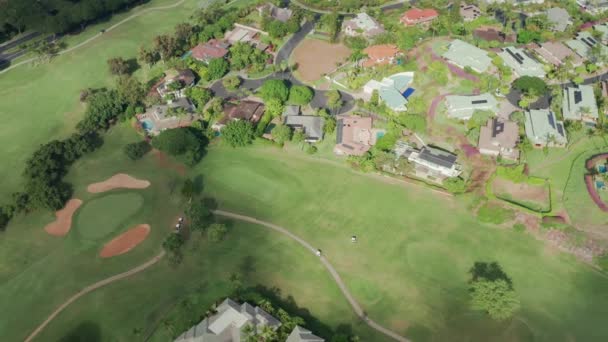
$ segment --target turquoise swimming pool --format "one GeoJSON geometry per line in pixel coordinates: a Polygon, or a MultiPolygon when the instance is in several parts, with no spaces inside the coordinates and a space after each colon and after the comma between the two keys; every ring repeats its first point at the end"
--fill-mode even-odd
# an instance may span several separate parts
{"type": "Polygon", "coordinates": [[[154,123],[149,119],[145,119],[141,121],[141,125],[144,130],[148,132],[154,129],[154,123]]]}

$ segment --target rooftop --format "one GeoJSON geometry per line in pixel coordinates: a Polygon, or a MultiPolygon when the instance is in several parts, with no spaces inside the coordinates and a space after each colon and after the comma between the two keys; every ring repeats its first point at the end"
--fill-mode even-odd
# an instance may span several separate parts
{"type": "Polygon", "coordinates": [[[565,45],[560,42],[546,42],[541,44],[534,48],[534,50],[540,57],[544,59],[549,63],[556,65],[561,65],[567,57],[571,56],[573,65],[577,66],[583,63],[583,59],[572,50],[565,45]]]}
{"type": "Polygon", "coordinates": [[[467,96],[455,95],[450,95],[445,97],[447,110],[448,110],[448,116],[454,118],[462,120],[466,120],[470,119],[476,110],[487,110],[496,113],[500,110],[498,104],[494,96],[488,93],[467,96]]]}
{"type": "Polygon", "coordinates": [[[478,147],[482,153],[487,152],[494,152],[490,154],[501,155],[507,158],[516,160],[519,156],[519,152],[516,147],[519,139],[519,129],[517,123],[499,118],[495,118],[488,121],[486,125],[480,128],[480,131],[478,147]]]}
{"type": "Polygon", "coordinates": [[[481,10],[477,6],[473,4],[469,4],[461,3],[459,10],[460,15],[464,20],[465,21],[471,21],[477,18],[481,15],[481,10]]]}
{"type": "Polygon", "coordinates": [[[563,145],[567,143],[566,134],[563,122],[558,121],[554,113],[549,110],[530,110],[525,113],[525,131],[528,138],[533,144],[543,146],[554,141],[556,144],[563,145]]]}
{"type": "Polygon", "coordinates": [[[456,163],[457,157],[455,154],[436,148],[428,146],[424,146],[420,151],[418,158],[427,162],[433,164],[449,169],[453,167],[456,163]]]}
{"type": "Polygon", "coordinates": [[[595,39],[590,32],[584,31],[580,31],[577,35],[575,39],[569,40],[564,43],[576,52],[580,56],[585,59],[589,60],[592,58],[591,53],[591,48],[595,46],[596,44],[600,44],[602,50],[604,54],[608,55],[608,47],[602,44],[595,39]]]}
{"type": "Polygon", "coordinates": [[[318,116],[304,115],[290,115],[285,117],[285,125],[297,129],[302,129],[306,137],[306,140],[315,141],[322,140],[324,132],[323,130],[325,121],[324,118],[318,116]]]}
{"type": "Polygon", "coordinates": [[[449,43],[448,51],[443,54],[443,57],[461,67],[469,67],[478,72],[484,72],[492,65],[492,61],[487,52],[461,40],[457,39],[449,43]]]}
{"type": "Polygon", "coordinates": [[[508,42],[509,43],[514,43],[516,40],[516,34],[510,34],[508,35],[501,31],[493,27],[486,26],[478,28],[473,31],[473,36],[479,39],[490,41],[498,41],[502,43],[508,42]]]}
{"type": "Polygon", "coordinates": [[[352,29],[353,30],[362,30],[364,35],[371,37],[379,34],[385,32],[381,24],[380,24],[373,18],[366,13],[362,12],[357,14],[354,18],[345,21],[344,26],[352,29]]]}
{"type": "Polygon", "coordinates": [[[299,326],[296,326],[286,340],[286,342],[324,342],[324,339],[321,338],[315,335],[310,331],[306,329],[299,326]]]}
{"type": "Polygon", "coordinates": [[[401,18],[403,22],[410,23],[416,23],[426,21],[435,18],[440,14],[434,9],[423,9],[413,8],[404,12],[401,18]]]}
{"type": "Polygon", "coordinates": [[[571,18],[569,14],[564,8],[555,7],[547,10],[546,14],[549,22],[553,24],[553,29],[556,31],[562,32],[566,30],[566,29],[571,23],[571,18]]]}
{"type": "Polygon", "coordinates": [[[597,105],[593,87],[589,85],[580,85],[576,86],[571,86],[564,89],[562,110],[564,119],[567,120],[580,120],[585,118],[590,119],[595,121],[599,118],[597,105]]]}
{"type": "Polygon", "coordinates": [[[204,44],[200,43],[191,50],[191,54],[193,58],[199,60],[203,61],[214,58],[222,58],[228,54],[228,49],[229,45],[227,42],[215,39],[212,39],[204,44]]]}
{"type": "Polygon", "coordinates": [[[350,155],[363,155],[375,143],[375,139],[372,136],[372,129],[373,121],[371,117],[362,117],[350,115],[337,115],[336,136],[336,144],[335,151],[338,153],[350,155]]]}
{"type": "Polygon", "coordinates": [[[362,52],[369,57],[363,62],[363,66],[368,67],[378,64],[389,64],[392,58],[396,57],[400,52],[399,48],[393,44],[382,44],[380,45],[373,45],[366,48],[362,52]]]}
{"type": "Polygon", "coordinates": [[[506,47],[498,55],[502,58],[506,65],[513,69],[516,74],[520,76],[534,76],[543,78],[546,74],[543,65],[540,63],[531,55],[526,51],[520,48],[514,47],[506,47]]]}
{"type": "Polygon", "coordinates": [[[405,72],[401,73],[398,73],[382,79],[382,81],[370,80],[364,87],[364,91],[370,94],[375,90],[377,90],[380,97],[385,103],[389,107],[393,110],[398,111],[403,111],[407,110],[407,105],[408,101],[403,94],[408,87],[413,82],[414,74],[411,72],[405,72]]]}

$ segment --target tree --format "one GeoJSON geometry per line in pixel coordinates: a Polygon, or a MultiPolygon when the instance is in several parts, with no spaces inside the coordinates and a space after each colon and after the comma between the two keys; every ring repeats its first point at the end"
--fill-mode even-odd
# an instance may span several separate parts
{"type": "Polygon", "coordinates": [[[238,120],[229,122],[221,131],[223,139],[232,147],[242,147],[252,143],[254,136],[254,129],[251,122],[243,120],[238,120]]]}
{"type": "Polygon", "coordinates": [[[548,87],[544,80],[540,78],[531,76],[523,76],[513,81],[513,87],[523,93],[530,94],[539,95],[543,94],[547,91],[548,87]]]}
{"type": "Polygon", "coordinates": [[[207,236],[210,242],[219,242],[224,239],[225,236],[228,232],[226,225],[217,223],[215,223],[208,226],[207,231],[207,236]]]}
{"type": "Polygon", "coordinates": [[[231,76],[225,77],[222,83],[226,89],[236,91],[241,83],[241,79],[238,76],[235,75],[231,76]]]}
{"type": "Polygon", "coordinates": [[[125,104],[122,101],[117,91],[113,90],[103,90],[91,94],[87,99],[87,109],[85,110],[84,119],[79,122],[77,126],[83,132],[100,130],[101,129],[107,129],[109,126],[111,121],[115,120],[123,112],[125,104]]]}
{"type": "Polygon", "coordinates": [[[282,145],[287,141],[291,140],[292,132],[291,128],[285,125],[281,124],[279,124],[274,127],[271,132],[274,141],[281,145],[282,145]]]}
{"type": "Polygon", "coordinates": [[[129,62],[121,57],[115,57],[107,60],[107,63],[111,74],[114,75],[121,75],[128,74],[132,71],[131,70],[129,62]]]}
{"type": "Polygon", "coordinates": [[[511,280],[497,263],[476,262],[470,271],[471,277],[469,290],[471,297],[471,302],[473,309],[485,311],[492,318],[496,320],[501,321],[511,317],[520,307],[520,302],[512,286],[511,280]]]}
{"type": "Polygon", "coordinates": [[[181,234],[177,233],[173,233],[168,235],[166,239],[163,241],[162,246],[168,256],[171,263],[175,264],[179,264],[183,257],[181,253],[181,247],[184,243],[184,240],[181,234]]]}
{"type": "Polygon", "coordinates": [[[206,104],[210,101],[213,96],[211,90],[201,87],[191,87],[187,88],[185,92],[187,97],[192,100],[199,111],[202,111],[206,104]]]}
{"type": "Polygon", "coordinates": [[[305,138],[305,134],[300,130],[296,130],[298,131],[295,131],[292,137],[292,141],[296,144],[300,144],[304,142],[305,138]]]}
{"type": "Polygon", "coordinates": [[[466,190],[466,183],[462,178],[458,177],[453,177],[447,179],[443,181],[443,186],[450,192],[456,194],[464,193],[466,190]]]}
{"type": "Polygon", "coordinates": [[[326,97],[327,101],[326,103],[328,108],[332,109],[333,110],[340,109],[338,108],[342,107],[343,103],[341,99],[341,95],[339,91],[337,90],[331,90],[326,93],[326,97]]]}
{"type": "Polygon", "coordinates": [[[265,81],[259,91],[261,97],[266,101],[273,99],[279,100],[283,103],[287,101],[289,94],[289,89],[285,82],[286,81],[275,79],[265,81]]]}
{"type": "Polygon", "coordinates": [[[282,22],[278,20],[272,20],[267,23],[264,28],[268,33],[270,37],[275,38],[281,38],[288,34],[289,30],[287,24],[282,22]]]}
{"type": "Polygon", "coordinates": [[[207,76],[210,80],[214,80],[222,78],[229,70],[229,63],[225,59],[221,58],[215,58],[210,61],[208,65],[207,76]]]}
{"type": "Polygon", "coordinates": [[[181,189],[181,193],[183,197],[189,200],[191,199],[194,194],[194,187],[195,189],[194,182],[190,179],[185,179],[181,189]]]}
{"type": "Polygon", "coordinates": [[[314,96],[314,91],[307,86],[302,85],[300,86],[296,85],[292,86],[289,92],[289,102],[296,105],[305,105],[311,102],[314,96]]]}
{"type": "Polygon", "coordinates": [[[153,47],[154,51],[158,54],[163,61],[167,61],[170,58],[174,56],[178,47],[178,44],[175,38],[168,35],[162,35],[154,37],[153,42],[153,47]]]}
{"type": "Polygon", "coordinates": [[[148,67],[150,67],[154,65],[159,59],[160,58],[157,52],[153,50],[149,50],[145,48],[141,45],[138,51],[138,60],[143,64],[148,65],[148,67]]]}
{"type": "Polygon", "coordinates": [[[124,147],[124,153],[132,160],[137,160],[141,158],[152,149],[147,141],[139,141],[141,142],[137,142],[128,144],[124,147]]]}
{"type": "MultiPolygon", "coordinates": [[[[206,229],[208,225],[212,222],[213,217],[211,212],[205,205],[204,201],[200,200],[196,200],[189,203],[189,204],[185,211],[186,218],[189,225],[193,231],[202,231],[206,229]]],[[[191,193],[194,193],[194,184],[192,183],[191,193]]]]}
{"type": "Polygon", "coordinates": [[[152,146],[173,156],[183,156],[186,163],[193,165],[197,163],[202,158],[203,152],[204,142],[203,138],[198,136],[193,129],[186,127],[163,130],[158,136],[153,138],[152,142],[152,146]]]}
{"type": "Polygon", "coordinates": [[[138,81],[135,77],[123,76],[118,78],[116,89],[119,99],[118,97],[119,102],[123,103],[130,106],[134,107],[142,103],[146,94],[146,91],[142,83],[138,81]]]}

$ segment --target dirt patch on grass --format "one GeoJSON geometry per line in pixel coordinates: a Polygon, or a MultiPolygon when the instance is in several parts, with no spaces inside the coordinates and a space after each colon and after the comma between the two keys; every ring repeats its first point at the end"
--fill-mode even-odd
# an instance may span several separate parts
{"type": "Polygon", "coordinates": [[[80,199],[71,199],[66,203],[65,207],[55,213],[56,217],[56,220],[46,225],[44,228],[47,233],[51,235],[58,236],[63,236],[67,234],[71,228],[73,215],[76,211],[83,203],[80,199]]]}
{"type": "Polygon", "coordinates": [[[296,47],[293,52],[294,60],[297,64],[298,73],[303,81],[312,82],[318,80],[325,74],[329,73],[337,68],[337,63],[345,62],[350,54],[350,49],[342,44],[333,44],[319,40],[313,39],[306,39],[296,47]]]}
{"type": "Polygon", "coordinates": [[[186,173],[186,167],[182,164],[176,163],[171,161],[166,154],[160,151],[161,150],[154,149],[153,152],[155,155],[157,159],[159,167],[166,169],[176,170],[175,171],[183,177],[186,173]]]}
{"type": "MultiPolygon", "coordinates": [[[[525,182],[517,183],[511,181],[503,178],[496,177],[493,182],[492,185],[493,190],[496,195],[501,198],[512,202],[519,203],[524,206],[529,207],[529,204],[545,210],[550,210],[550,193],[546,186],[538,185],[533,185],[525,182]]],[[[536,208],[529,208],[534,210],[536,208]]]]}
{"type": "Polygon", "coordinates": [[[138,179],[126,174],[119,173],[102,182],[94,183],[90,184],[87,188],[87,191],[91,193],[100,193],[108,191],[115,189],[144,189],[150,186],[150,182],[146,180],[142,180],[138,179]]]}
{"type": "Polygon", "coordinates": [[[141,224],[132,228],[113,239],[109,242],[105,244],[99,255],[102,258],[108,258],[126,253],[146,239],[150,231],[150,226],[147,224],[141,224]]]}

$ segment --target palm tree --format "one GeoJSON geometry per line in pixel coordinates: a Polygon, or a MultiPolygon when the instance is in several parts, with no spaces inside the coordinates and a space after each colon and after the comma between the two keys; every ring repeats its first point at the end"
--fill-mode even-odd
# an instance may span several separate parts
{"type": "Polygon", "coordinates": [[[257,329],[253,324],[247,324],[243,329],[242,331],[246,342],[258,342],[257,329]]]}
{"type": "Polygon", "coordinates": [[[268,325],[264,325],[261,330],[261,331],[259,335],[259,340],[262,341],[267,342],[276,341],[277,337],[277,332],[269,326],[268,325]]]}

